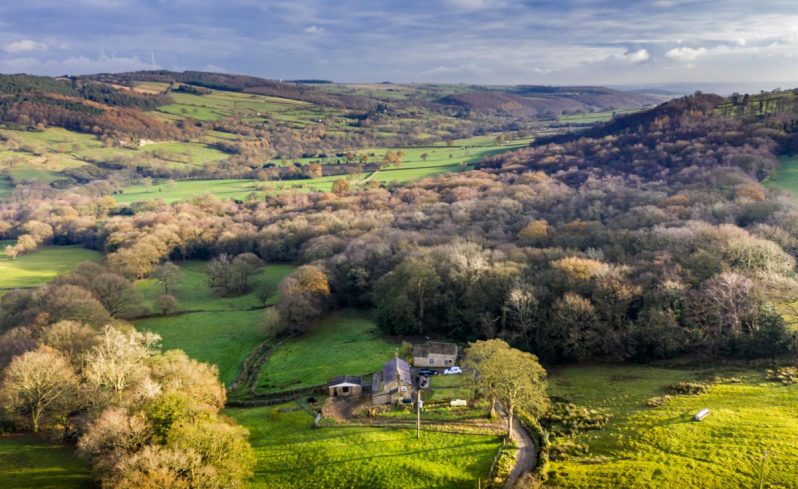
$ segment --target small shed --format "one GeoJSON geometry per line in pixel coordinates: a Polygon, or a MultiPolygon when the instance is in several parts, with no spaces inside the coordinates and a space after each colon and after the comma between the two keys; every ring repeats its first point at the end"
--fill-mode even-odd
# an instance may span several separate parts
{"type": "Polygon", "coordinates": [[[329,397],[348,397],[359,398],[362,393],[362,377],[345,375],[334,378],[328,382],[329,397]]]}
{"type": "Polygon", "coordinates": [[[455,343],[437,342],[431,341],[424,344],[418,344],[413,346],[413,364],[417,367],[447,367],[455,365],[458,357],[458,347],[455,343]]]}

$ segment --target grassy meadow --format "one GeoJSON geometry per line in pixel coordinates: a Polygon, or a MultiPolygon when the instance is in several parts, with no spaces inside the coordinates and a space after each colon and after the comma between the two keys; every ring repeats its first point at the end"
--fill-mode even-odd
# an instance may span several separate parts
{"type": "Polygon", "coordinates": [[[323,488],[340,487],[370,489],[381,489],[414,487],[450,489],[475,487],[480,477],[484,481],[500,443],[499,437],[438,432],[423,432],[420,440],[415,438],[415,429],[402,429],[359,427],[338,427],[312,428],[314,414],[298,402],[275,406],[243,409],[229,409],[225,412],[251,431],[250,441],[256,451],[257,461],[254,488],[323,488]]]}
{"type": "MultiPolygon", "coordinates": [[[[349,180],[353,189],[371,182],[386,184],[400,184],[443,173],[467,170],[483,158],[501,152],[520,148],[528,144],[530,139],[519,140],[504,144],[496,144],[493,138],[483,136],[458,141],[459,147],[434,146],[414,148],[375,148],[354,152],[368,155],[370,161],[381,161],[387,151],[404,151],[405,155],[401,164],[389,166],[374,172],[344,176],[349,180]]],[[[150,186],[136,184],[125,187],[122,193],[114,196],[117,202],[124,204],[159,199],[167,203],[190,199],[201,195],[210,194],[223,199],[245,199],[251,196],[262,197],[267,194],[283,191],[295,191],[304,192],[315,191],[330,192],[333,184],[340,176],[323,176],[319,178],[262,182],[252,179],[184,180],[171,182],[159,181],[150,186]]],[[[321,160],[317,157],[275,162],[282,165],[291,164],[295,161],[304,164],[320,160],[323,164],[335,164],[336,158],[321,160]]]]}
{"type": "Polygon", "coordinates": [[[742,488],[757,487],[763,451],[770,453],[765,468],[765,487],[794,487],[798,453],[794,449],[798,440],[798,387],[765,381],[764,371],[715,368],[682,369],[624,365],[610,366],[567,367],[555,371],[550,378],[550,394],[588,407],[604,409],[613,416],[606,427],[580,436],[579,441],[590,445],[589,455],[552,463],[554,486],[568,488],[658,488],[667,487],[742,488]],[[704,380],[715,376],[727,379],[713,384],[709,392],[701,395],[675,397],[666,405],[654,408],[644,406],[647,399],[665,394],[667,386],[676,382],[704,380]],[[700,423],[692,421],[693,414],[707,407],[712,413],[700,423]]]}
{"type": "Polygon", "coordinates": [[[88,464],[74,454],[74,447],[48,441],[32,435],[0,435],[0,487],[19,489],[73,489],[92,487],[88,464]]]}
{"type": "MultiPolygon", "coordinates": [[[[83,261],[98,261],[102,258],[99,252],[76,246],[50,246],[42,247],[30,253],[20,255],[13,260],[0,253],[0,290],[6,289],[25,288],[39,286],[53,279],[60,274],[69,272],[77,264],[83,261]]],[[[0,252],[8,245],[13,245],[14,241],[0,241],[0,252]]]]}
{"type": "Polygon", "coordinates": [[[774,174],[763,183],[768,187],[773,188],[777,188],[789,191],[798,199],[798,155],[779,157],[780,166],[774,174]]]}
{"type": "MultiPolygon", "coordinates": [[[[236,377],[243,361],[252,349],[265,339],[265,313],[253,293],[228,298],[218,297],[208,288],[204,262],[192,261],[181,265],[183,279],[174,292],[181,313],[165,316],[156,316],[138,320],[134,323],[139,329],[153,331],[162,336],[163,349],[182,349],[193,358],[218,365],[222,382],[231,383],[236,377]]],[[[294,269],[289,265],[267,265],[261,275],[254,281],[254,285],[267,284],[276,287],[280,281],[294,269]]],[[[137,286],[144,296],[146,305],[153,310],[158,296],[163,292],[154,278],[137,281],[137,286]]],[[[273,303],[276,299],[276,295],[268,302],[273,303]]]]}
{"type": "Polygon", "coordinates": [[[393,356],[396,345],[384,339],[367,313],[356,311],[337,311],[311,325],[307,333],[280,346],[270,357],[262,369],[258,385],[258,392],[269,393],[323,384],[335,376],[347,374],[356,375],[372,373],[380,369],[385,362],[393,356]]]}

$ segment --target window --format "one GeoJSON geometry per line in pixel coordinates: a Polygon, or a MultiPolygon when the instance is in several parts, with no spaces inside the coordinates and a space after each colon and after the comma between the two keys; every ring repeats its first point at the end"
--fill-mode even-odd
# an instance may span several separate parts
{"type": "Polygon", "coordinates": [[[400,391],[402,392],[406,392],[407,390],[407,386],[401,386],[400,391]]]}
{"type": "Polygon", "coordinates": [[[435,361],[434,359],[430,358],[429,360],[429,364],[432,365],[434,365],[435,361]]]}
{"type": "Polygon", "coordinates": [[[342,393],[345,394],[349,393],[349,387],[347,386],[343,386],[341,389],[342,393]]]}

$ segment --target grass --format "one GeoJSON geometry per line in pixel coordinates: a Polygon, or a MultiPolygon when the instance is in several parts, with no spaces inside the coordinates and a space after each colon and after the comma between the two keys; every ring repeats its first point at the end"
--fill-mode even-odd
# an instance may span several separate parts
{"type": "Polygon", "coordinates": [[[316,429],[312,427],[313,415],[296,403],[276,406],[242,409],[230,409],[225,412],[251,431],[250,440],[256,452],[257,462],[254,488],[321,488],[340,487],[369,489],[374,488],[382,489],[416,487],[433,488],[474,488],[480,478],[484,481],[500,443],[499,437],[493,436],[456,434],[440,432],[423,432],[420,440],[415,438],[415,429],[399,429],[348,427],[331,427],[316,429]]]}
{"type": "MultiPolygon", "coordinates": [[[[0,289],[28,288],[41,285],[51,280],[60,274],[70,272],[77,263],[84,261],[99,261],[101,257],[100,252],[83,248],[79,246],[44,246],[30,253],[19,255],[14,261],[0,253],[0,289]]],[[[8,245],[12,245],[14,241],[0,241],[0,251],[8,245]]]]}
{"type": "MultiPolygon", "coordinates": [[[[208,287],[204,262],[192,261],[181,265],[183,279],[174,292],[180,310],[189,312],[167,316],[150,317],[136,321],[136,325],[139,329],[152,331],[161,334],[163,349],[182,349],[192,358],[218,365],[222,382],[229,383],[236,378],[242,363],[251,350],[265,339],[265,313],[253,293],[226,298],[216,296],[208,287]]],[[[289,265],[267,265],[261,275],[254,281],[254,285],[266,284],[276,287],[280,281],[294,269],[289,265]]],[[[158,296],[162,293],[158,283],[153,278],[137,281],[137,286],[144,296],[146,305],[153,309],[158,296]]],[[[274,303],[276,295],[268,302],[274,303]]]]}
{"type": "Polygon", "coordinates": [[[252,311],[237,311],[189,313],[172,316],[142,319],[135,322],[137,329],[158,333],[162,338],[163,349],[181,349],[194,359],[214,364],[219,368],[220,379],[228,385],[235,379],[246,356],[265,338],[264,327],[264,310],[252,311]]]}
{"type": "Polygon", "coordinates": [[[765,450],[770,450],[765,479],[773,487],[793,487],[795,480],[794,468],[798,462],[794,447],[798,441],[798,387],[766,382],[763,371],[716,369],[687,370],[625,365],[616,367],[571,367],[555,372],[550,378],[551,394],[589,407],[606,409],[613,417],[604,429],[580,436],[590,447],[590,455],[551,463],[556,475],[552,482],[558,487],[575,488],[649,488],[672,487],[735,488],[757,487],[759,460],[765,450]],[[708,393],[698,396],[679,396],[659,408],[644,407],[647,398],[664,395],[666,386],[678,381],[699,380],[713,375],[733,375],[739,380],[716,383],[708,393]],[[711,410],[710,416],[700,423],[692,422],[692,416],[704,407],[711,410]]]}
{"type": "Polygon", "coordinates": [[[271,356],[262,369],[258,385],[259,392],[269,393],[323,384],[335,376],[347,374],[356,375],[372,373],[382,368],[383,363],[391,358],[397,345],[383,339],[367,313],[354,311],[338,311],[312,325],[307,333],[280,346],[271,356]]]}
{"type": "MultiPolygon", "coordinates": [[[[393,165],[372,173],[364,173],[351,176],[352,188],[370,181],[400,184],[443,173],[468,170],[484,157],[525,146],[530,140],[518,140],[499,146],[490,138],[480,137],[460,141],[462,146],[453,147],[435,146],[412,148],[375,148],[357,151],[369,155],[370,161],[381,161],[388,150],[406,152],[402,163],[398,166],[393,165]],[[426,159],[421,158],[423,154],[427,154],[426,159]]],[[[124,188],[123,193],[115,195],[117,202],[124,204],[142,201],[159,199],[167,203],[190,199],[205,194],[210,194],[223,199],[245,199],[251,196],[262,197],[266,194],[293,190],[301,192],[316,191],[330,192],[334,181],[342,176],[323,176],[319,178],[265,182],[249,179],[183,180],[170,183],[158,182],[151,186],[136,184],[124,188]]],[[[319,158],[305,158],[276,162],[284,165],[296,162],[307,164],[319,158]]],[[[321,161],[325,164],[337,163],[337,157],[321,161]]]]}
{"type": "Polygon", "coordinates": [[[61,444],[47,441],[31,435],[10,435],[0,437],[0,487],[20,489],[45,489],[52,488],[63,489],[92,487],[88,465],[74,454],[74,448],[61,444]]]}
{"type": "Polygon", "coordinates": [[[798,155],[779,157],[780,165],[777,171],[769,178],[765,182],[765,186],[772,188],[779,188],[791,192],[794,196],[798,198],[798,155]]]}
{"type": "Polygon", "coordinates": [[[473,392],[465,386],[465,379],[463,375],[439,375],[430,377],[430,387],[426,399],[430,401],[461,399],[469,400],[473,398],[473,392]]]}

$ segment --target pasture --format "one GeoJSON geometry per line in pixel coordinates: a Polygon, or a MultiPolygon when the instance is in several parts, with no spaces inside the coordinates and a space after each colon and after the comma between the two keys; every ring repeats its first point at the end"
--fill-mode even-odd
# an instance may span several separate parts
{"type": "Polygon", "coordinates": [[[337,311],[311,325],[308,332],[297,338],[290,340],[275,350],[261,370],[261,375],[258,381],[258,392],[271,393],[323,384],[335,376],[347,374],[356,375],[372,373],[382,368],[383,363],[391,358],[397,345],[384,339],[367,313],[356,311],[337,311]]]}
{"type": "Polygon", "coordinates": [[[798,199],[798,155],[779,157],[780,166],[777,171],[769,178],[764,183],[765,187],[782,189],[791,193],[798,199]]]}
{"type": "MultiPolygon", "coordinates": [[[[77,264],[83,261],[98,261],[102,258],[99,252],[76,246],[56,246],[52,245],[42,247],[30,253],[20,255],[13,260],[0,253],[0,290],[35,287],[43,284],[53,279],[60,274],[68,272],[77,264]]],[[[14,241],[0,241],[0,252],[8,245],[13,245],[14,241]]]]}
{"type": "MultiPolygon", "coordinates": [[[[463,145],[456,147],[434,146],[411,148],[378,148],[356,151],[356,155],[365,154],[372,161],[381,161],[388,151],[404,151],[405,155],[400,164],[386,166],[376,172],[351,175],[343,177],[349,179],[352,189],[370,182],[378,182],[384,184],[401,184],[444,173],[469,170],[482,158],[505,151],[517,149],[528,144],[528,139],[515,141],[500,146],[491,139],[481,137],[471,140],[462,140],[463,145]]],[[[184,180],[170,182],[158,181],[150,185],[136,184],[125,187],[122,193],[114,195],[117,202],[124,204],[157,199],[170,203],[210,194],[222,199],[233,199],[242,200],[252,197],[261,198],[265,195],[286,191],[309,192],[330,192],[333,184],[340,176],[323,176],[318,178],[262,182],[252,179],[184,180]]],[[[283,165],[295,163],[306,164],[319,161],[324,165],[334,164],[341,160],[337,158],[301,158],[274,162],[283,165]]]]}
{"type": "Polygon", "coordinates": [[[312,428],[314,413],[299,403],[290,403],[277,406],[226,410],[225,412],[251,431],[250,441],[258,457],[253,488],[319,488],[342,487],[367,489],[378,488],[382,489],[416,487],[450,489],[473,489],[481,477],[484,481],[500,443],[500,438],[496,436],[463,434],[440,432],[423,432],[421,439],[416,439],[414,429],[363,427],[338,427],[312,428]]]}
{"type": "Polygon", "coordinates": [[[32,435],[15,435],[0,436],[0,487],[20,489],[64,489],[92,487],[88,464],[74,454],[74,447],[48,441],[32,435]]]}
{"type": "Polygon", "coordinates": [[[793,450],[798,440],[798,386],[765,381],[764,370],[739,370],[729,367],[686,369],[626,365],[622,366],[568,367],[557,370],[550,376],[550,395],[588,407],[605,409],[613,416],[606,427],[580,436],[579,441],[590,445],[590,454],[552,462],[553,475],[552,484],[563,488],[652,488],[671,487],[744,488],[757,487],[763,452],[768,454],[764,477],[765,487],[794,487],[798,454],[793,450]],[[667,386],[676,382],[705,380],[720,376],[706,394],[674,397],[666,405],[654,408],[645,406],[646,399],[665,394],[667,386]],[[701,422],[692,422],[692,416],[703,408],[710,408],[711,414],[701,422]]]}
{"type": "MultiPolygon", "coordinates": [[[[183,279],[174,292],[180,312],[169,316],[154,316],[135,321],[137,328],[161,334],[163,349],[182,349],[193,358],[218,365],[222,382],[229,383],[236,378],[243,360],[265,337],[265,312],[253,293],[235,297],[218,297],[208,288],[204,262],[192,261],[181,265],[183,279]]],[[[294,269],[289,265],[268,265],[253,284],[267,284],[275,287],[275,294],[268,302],[273,303],[276,299],[276,285],[294,269]]],[[[143,279],[135,284],[145,297],[145,304],[154,311],[156,299],[162,292],[158,283],[153,279],[143,279]]]]}

